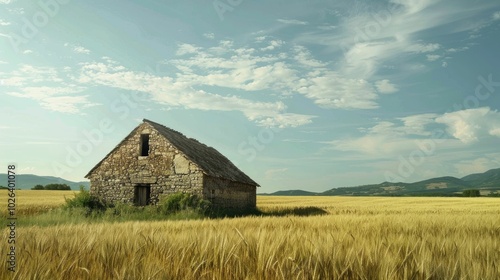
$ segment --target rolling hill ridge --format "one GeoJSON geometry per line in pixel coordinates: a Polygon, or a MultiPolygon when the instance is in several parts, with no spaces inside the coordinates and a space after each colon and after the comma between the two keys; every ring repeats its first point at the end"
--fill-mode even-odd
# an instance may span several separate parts
{"type": "MultiPolygon", "coordinates": [[[[470,189],[479,189],[482,195],[487,195],[491,193],[500,194],[500,168],[489,170],[483,173],[472,174],[459,178],[449,176],[434,178],[412,183],[406,183],[400,182],[396,183],[388,182],[359,186],[334,188],[323,192],[314,192],[303,190],[283,190],[268,194],[264,193],[258,195],[297,196],[333,196],[337,195],[344,196],[451,196],[458,195],[465,190],[470,189]]],[[[51,176],[41,176],[28,174],[16,175],[16,189],[30,189],[38,184],[42,185],[53,184],[66,184],[70,186],[72,190],[78,190],[81,184],[88,190],[90,186],[90,182],[75,182],[60,178],[51,176]]],[[[7,186],[7,174],[0,174],[0,186],[7,186]]]]}
{"type": "MultiPolygon", "coordinates": [[[[90,182],[75,182],[63,179],[58,177],[46,176],[41,176],[29,174],[21,174],[16,176],[16,189],[26,189],[28,190],[32,188],[36,185],[39,184],[44,186],[48,184],[66,184],[70,186],[72,190],[79,190],[79,186],[82,185],[88,190],[90,186],[90,182]]],[[[7,174],[0,174],[0,186],[7,186],[7,174]]]]}
{"type": "Polygon", "coordinates": [[[336,195],[347,196],[453,196],[460,195],[464,190],[473,189],[480,189],[481,195],[500,194],[500,168],[489,170],[483,173],[472,174],[461,178],[452,177],[450,176],[434,178],[412,183],[400,183],[385,182],[378,184],[365,185],[352,187],[345,187],[335,188],[319,193],[312,192],[301,190],[279,191],[267,195],[281,195],[292,196],[305,195],[303,196],[311,195],[332,196],[336,195]]]}

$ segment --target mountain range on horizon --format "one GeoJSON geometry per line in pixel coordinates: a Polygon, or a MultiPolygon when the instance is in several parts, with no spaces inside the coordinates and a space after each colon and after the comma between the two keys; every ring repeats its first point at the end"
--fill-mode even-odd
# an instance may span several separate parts
{"type": "Polygon", "coordinates": [[[358,186],[333,188],[322,192],[312,192],[304,190],[285,190],[272,193],[261,193],[258,195],[299,196],[397,196],[455,196],[460,195],[464,190],[473,189],[479,189],[482,195],[500,195],[500,168],[489,170],[483,173],[478,173],[472,174],[459,178],[449,176],[439,177],[429,179],[412,183],[395,182],[384,182],[379,184],[375,184],[358,186]]]}
{"type": "MultiPolygon", "coordinates": [[[[489,170],[485,172],[472,174],[459,178],[448,176],[433,178],[413,183],[393,182],[385,182],[378,184],[374,184],[358,186],[333,188],[322,192],[313,192],[305,190],[282,190],[271,193],[259,193],[259,195],[298,196],[333,196],[337,195],[344,196],[448,196],[459,195],[463,191],[469,189],[480,189],[481,195],[500,194],[500,168],[489,170]]],[[[75,182],[58,177],[48,176],[42,176],[30,174],[16,175],[16,188],[28,190],[38,184],[42,185],[53,184],[66,184],[70,186],[72,190],[78,190],[80,186],[84,186],[87,191],[90,187],[90,181],[75,182]]],[[[0,174],[0,186],[7,186],[7,174],[0,174]]]]}
{"type": "MultiPolygon", "coordinates": [[[[39,184],[44,186],[50,184],[65,184],[70,186],[72,190],[79,190],[79,186],[84,186],[84,188],[88,190],[90,186],[90,182],[88,181],[75,182],[61,178],[57,177],[49,176],[42,176],[30,174],[20,174],[16,176],[16,189],[29,190],[35,186],[39,184]]],[[[7,174],[0,174],[0,186],[7,186],[7,174]]]]}

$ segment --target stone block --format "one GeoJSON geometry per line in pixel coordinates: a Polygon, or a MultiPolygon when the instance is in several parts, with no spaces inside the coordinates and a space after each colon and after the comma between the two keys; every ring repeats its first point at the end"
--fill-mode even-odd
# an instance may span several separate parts
{"type": "Polygon", "coordinates": [[[148,176],[138,176],[136,177],[131,177],[130,179],[132,184],[153,184],[157,182],[157,178],[156,177],[148,176]]]}
{"type": "Polygon", "coordinates": [[[189,166],[190,162],[183,156],[179,154],[177,154],[174,159],[174,165],[175,173],[178,174],[188,174],[190,171],[189,166]]]}

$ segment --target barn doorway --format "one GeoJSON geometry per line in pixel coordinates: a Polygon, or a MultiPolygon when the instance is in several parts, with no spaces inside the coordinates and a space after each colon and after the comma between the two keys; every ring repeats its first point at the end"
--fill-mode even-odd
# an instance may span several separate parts
{"type": "Polygon", "coordinates": [[[134,202],[136,206],[145,206],[149,204],[150,202],[150,189],[151,189],[149,184],[143,184],[135,186],[134,195],[134,202]]]}

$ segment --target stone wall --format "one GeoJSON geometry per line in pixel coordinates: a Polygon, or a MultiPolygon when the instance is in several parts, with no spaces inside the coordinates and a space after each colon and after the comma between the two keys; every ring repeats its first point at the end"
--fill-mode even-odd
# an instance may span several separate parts
{"type": "Polygon", "coordinates": [[[256,208],[256,186],[249,185],[222,179],[210,177],[205,175],[203,180],[204,184],[203,194],[204,198],[211,201],[213,205],[226,208],[256,208]]]}
{"type": "Polygon", "coordinates": [[[151,184],[151,203],[157,203],[159,195],[178,192],[188,192],[202,195],[203,183],[203,173],[198,166],[187,159],[161,135],[147,123],[143,123],[125,140],[90,174],[91,192],[108,202],[115,202],[134,203],[134,187],[140,184],[151,184]],[[149,156],[140,156],[141,134],[149,134],[149,156]]]}

